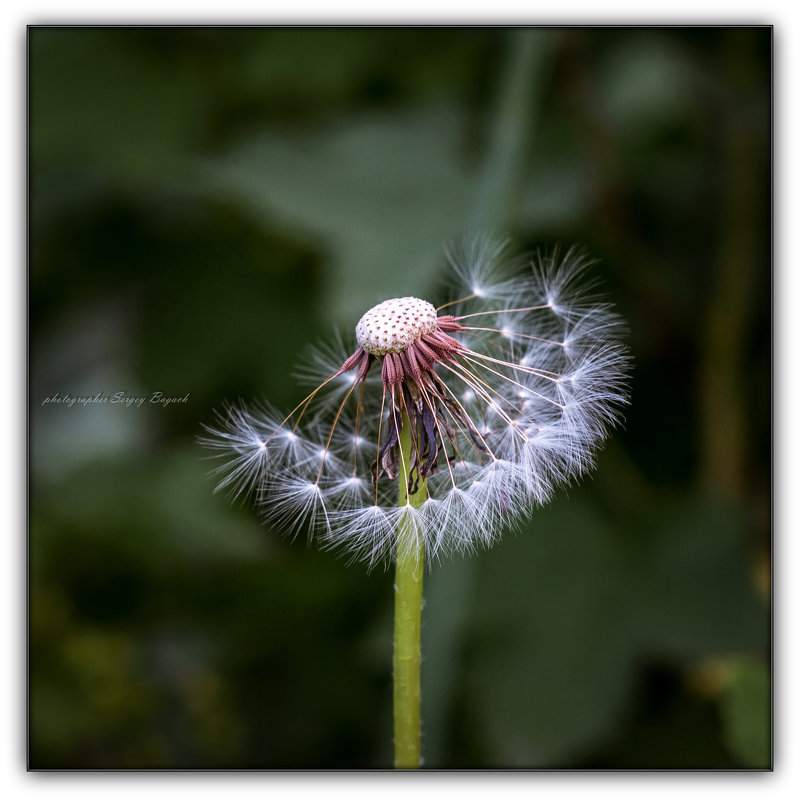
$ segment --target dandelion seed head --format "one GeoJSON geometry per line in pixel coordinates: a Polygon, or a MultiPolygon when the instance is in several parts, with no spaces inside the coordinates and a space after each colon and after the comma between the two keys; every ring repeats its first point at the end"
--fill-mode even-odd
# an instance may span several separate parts
{"type": "Polygon", "coordinates": [[[341,549],[372,566],[421,549],[434,561],[455,552],[469,553],[493,545],[507,526],[513,525],[592,467],[596,449],[618,421],[627,399],[628,357],[621,341],[622,323],[607,303],[595,295],[585,273],[588,262],[573,251],[534,258],[514,266],[506,259],[504,246],[477,238],[449,256],[453,269],[449,296],[458,298],[439,307],[416,297],[393,298],[370,308],[356,324],[354,351],[337,336],[308,355],[297,372],[314,390],[286,416],[266,407],[255,412],[230,406],[202,441],[227,460],[217,470],[220,485],[236,495],[253,494],[265,519],[292,536],[305,529],[327,548],[341,549]],[[412,450],[401,453],[399,440],[408,425],[412,450]],[[409,502],[423,486],[426,493],[423,503],[409,502]],[[398,481],[408,485],[398,493],[398,481]]]}

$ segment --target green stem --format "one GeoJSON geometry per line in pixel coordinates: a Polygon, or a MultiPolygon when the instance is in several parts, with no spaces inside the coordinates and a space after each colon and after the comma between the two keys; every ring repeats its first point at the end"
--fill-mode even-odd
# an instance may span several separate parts
{"type": "MultiPolygon", "coordinates": [[[[420,666],[421,662],[420,642],[424,559],[424,547],[421,540],[416,547],[404,546],[406,540],[416,534],[407,527],[409,523],[405,521],[398,532],[395,591],[394,655],[393,663],[394,687],[393,693],[394,711],[394,738],[395,768],[415,769],[421,766],[420,666]]],[[[404,412],[402,430],[400,435],[401,467],[398,479],[399,488],[398,503],[401,507],[408,504],[417,509],[427,498],[427,484],[421,480],[415,495],[408,495],[408,467],[411,455],[412,435],[408,418],[404,412]]]]}
{"type": "Polygon", "coordinates": [[[508,48],[507,63],[501,80],[486,159],[470,222],[472,231],[498,231],[510,229],[517,220],[521,208],[524,191],[530,180],[527,169],[532,135],[538,122],[542,93],[560,34],[552,29],[527,29],[511,30],[507,35],[508,48]]]}

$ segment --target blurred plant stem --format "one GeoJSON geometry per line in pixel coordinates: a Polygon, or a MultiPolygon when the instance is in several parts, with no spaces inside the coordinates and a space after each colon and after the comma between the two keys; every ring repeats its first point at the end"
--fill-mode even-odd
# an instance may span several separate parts
{"type": "Polygon", "coordinates": [[[531,135],[536,123],[542,85],[551,59],[557,33],[544,29],[524,29],[510,32],[507,66],[500,82],[500,89],[494,114],[488,150],[476,202],[470,220],[470,230],[501,230],[512,226],[518,211],[521,197],[527,176],[525,170],[531,135]]]}
{"type": "Polygon", "coordinates": [[[730,29],[723,39],[721,57],[731,85],[722,87],[718,121],[718,139],[720,150],[720,187],[719,247],[707,317],[700,373],[702,377],[700,443],[702,481],[710,492],[738,498],[746,496],[752,489],[747,474],[748,462],[747,409],[753,404],[746,394],[750,386],[746,372],[753,300],[759,280],[769,280],[769,263],[759,257],[762,251],[752,220],[768,214],[768,185],[758,185],[768,154],[761,147],[760,115],[754,115],[753,103],[742,103],[742,99],[758,96],[758,56],[753,47],[753,39],[730,29]]]}
{"type": "MultiPolygon", "coordinates": [[[[424,558],[423,546],[421,540],[415,549],[398,543],[396,565],[393,673],[394,737],[395,768],[415,769],[421,766],[421,700],[420,677],[421,653],[421,623],[424,558]]],[[[401,451],[401,468],[399,478],[398,505],[402,507],[408,504],[417,509],[428,498],[426,481],[420,479],[416,494],[408,495],[412,442],[412,433],[408,416],[403,412],[403,425],[399,440],[401,451]]],[[[398,533],[399,543],[417,537],[410,522],[404,520],[398,533]]]]}

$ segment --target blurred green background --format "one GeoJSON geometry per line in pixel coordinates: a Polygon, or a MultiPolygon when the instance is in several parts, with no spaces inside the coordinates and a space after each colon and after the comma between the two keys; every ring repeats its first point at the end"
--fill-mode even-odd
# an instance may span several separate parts
{"type": "Polygon", "coordinates": [[[213,493],[209,463],[194,439],[225,400],[266,398],[285,408],[303,396],[292,375],[306,344],[352,328],[364,309],[391,295],[438,297],[446,244],[473,230],[507,231],[519,250],[578,243],[601,262],[595,269],[630,326],[633,402],[590,479],[568,491],[488,553],[435,566],[427,579],[424,619],[423,708],[425,764],[433,768],[762,768],[770,766],[771,332],[771,28],[408,29],[34,28],[29,30],[30,144],[30,766],[34,768],[382,768],[391,766],[391,573],[351,564],[262,527],[251,510],[213,493]],[[146,403],[42,404],[47,396],[118,394],[146,403]],[[147,402],[154,391],[189,401],[164,407],[147,402]]]}

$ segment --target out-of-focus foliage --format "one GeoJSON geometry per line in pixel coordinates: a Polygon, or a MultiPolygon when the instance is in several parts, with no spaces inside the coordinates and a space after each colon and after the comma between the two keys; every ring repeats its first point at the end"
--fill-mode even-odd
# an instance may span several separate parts
{"type": "Polygon", "coordinates": [[[352,326],[365,308],[390,295],[437,296],[445,244],[484,220],[511,232],[520,249],[578,244],[600,260],[596,270],[628,322],[635,365],[627,422],[600,456],[595,477],[563,495],[488,553],[435,566],[427,578],[423,676],[424,751],[429,767],[764,768],[771,764],[769,600],[770,490],[770,29],[85,29],[34,28],[30,34],[30,765],[35,768],[351,768],[391,765],[391,573],[367,571],[261,527],[253,511],[212,493],[208,462],[194,439],[225,400],[263,398],[290,408],[303,394],[291,375],[307,344],[352,326]],[[58,393],[101,399],[83,404],[42,403],[58,393]],[[188,401],[165,406],[150,401],[154,392],[188,401]]]}
{"type": "Polygon", "coordinates": [[[731,750],[743,764],[753,768],[763,769],[768,767],[771,761],[769,744],[770,738],[770,715],[768,711],[770,699],[770,679],[768,670],[762,661],[741,659],[740,661],[732,661],[729,668],[732,673],[729,677],[727,694],[723,701],[723,717],[725,728],[726,742],[731,750]]]}

